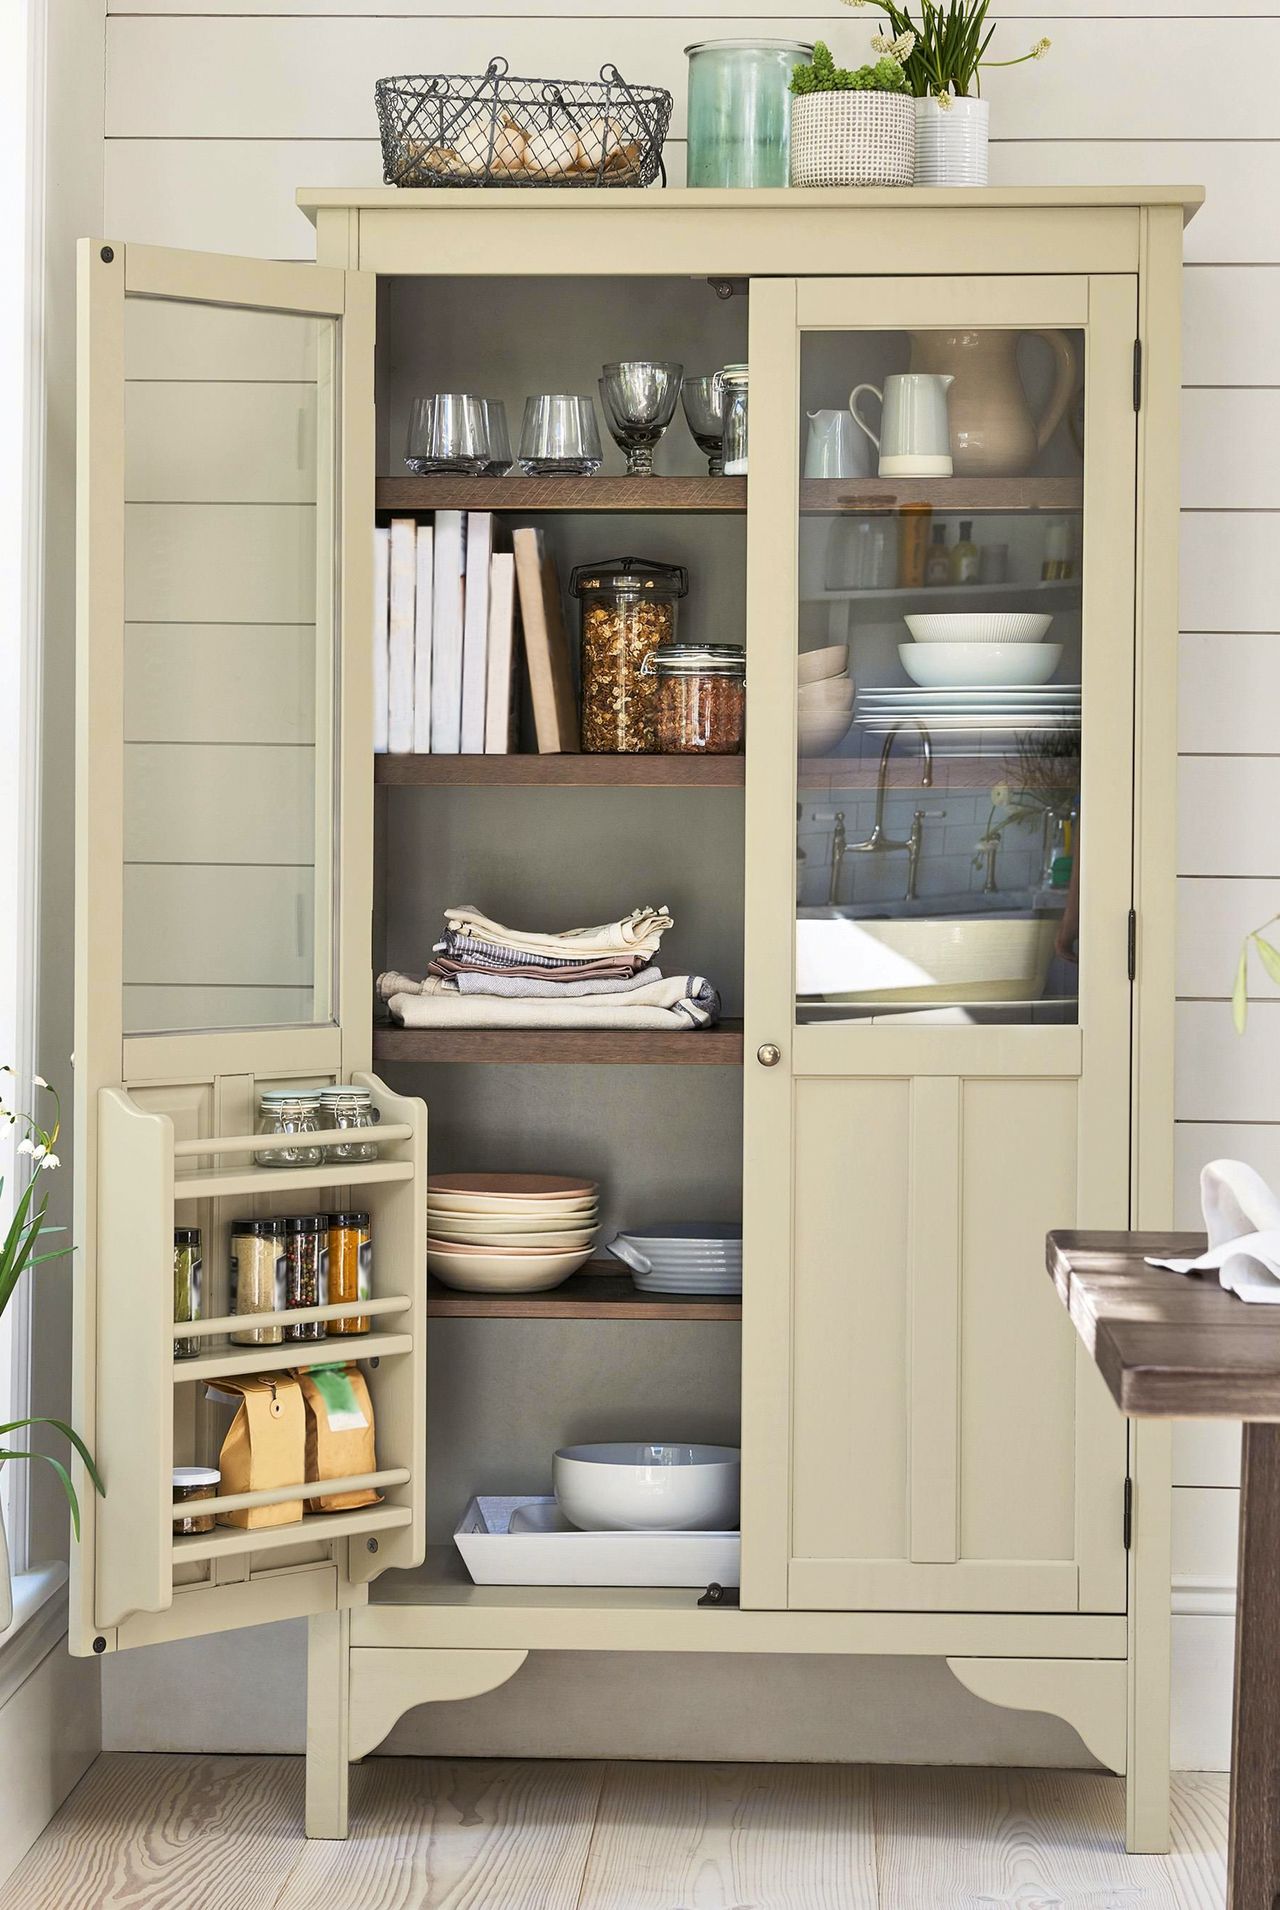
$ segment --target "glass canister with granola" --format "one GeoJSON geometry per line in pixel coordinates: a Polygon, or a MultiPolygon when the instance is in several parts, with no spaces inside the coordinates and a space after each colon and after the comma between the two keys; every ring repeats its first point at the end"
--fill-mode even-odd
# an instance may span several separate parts
{"type": "Polygon", "coordinates": [[[581,747],[589,753],[655,753],[658,749],[655,677],[644,672],[645,657],[675,641],[677,603],[688,591],[688,572],[682,567],[628,556],[574,568],[570,588],[581,604],[581,747]]]}

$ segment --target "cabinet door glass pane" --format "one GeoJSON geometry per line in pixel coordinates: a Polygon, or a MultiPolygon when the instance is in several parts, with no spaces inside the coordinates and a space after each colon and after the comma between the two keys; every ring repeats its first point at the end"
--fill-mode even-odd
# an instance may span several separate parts
{"type": "Polygon", "coordinates": [[[334,321],[133,297],[126,302],[125,469],[124,1029],[128,1033],[320,1023],[333,1018],[334,602],[334,321]]]}
{"type": "Polygon", "coordinates": [[[983,1023],[1076,1021],[1080,877],[1081,617],[1084,351],[1081,333],[988,330],[807,332],[802,342],[798,713],[797,1018],[803,1022],[892,1017],[983,1023]],[[849,413],[850,396],[878,444],[849,413]]]}

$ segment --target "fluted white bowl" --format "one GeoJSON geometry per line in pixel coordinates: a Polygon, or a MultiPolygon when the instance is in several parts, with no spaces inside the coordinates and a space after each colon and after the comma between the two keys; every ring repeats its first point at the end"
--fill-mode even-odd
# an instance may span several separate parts
{"type": "Polygon", "coordinates": [[[1045,637],[1053,621],[1052,614],[1016,612],[977,613],[931,613],[906,616],[904,620],[914,640],[919,643],[1036,643],[1045,637]]]}

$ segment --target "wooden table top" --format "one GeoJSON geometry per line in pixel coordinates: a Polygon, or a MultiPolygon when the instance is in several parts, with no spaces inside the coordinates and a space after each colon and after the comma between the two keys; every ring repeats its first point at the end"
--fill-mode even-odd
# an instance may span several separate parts
{"type": "Polygon", "coordinates": [[[1245,1303],[1219,1286],[1217,1273],[1182,1274],[1145,1265],[1146,1256],[1191,1257],[1205,1250],[1204,1234],[1058,1231],[1047,1236],[1047,1267],[1072,1321],[1123,1413],[1137,1417],[1280,1420],[1280,1307],[1245,1303]]]}

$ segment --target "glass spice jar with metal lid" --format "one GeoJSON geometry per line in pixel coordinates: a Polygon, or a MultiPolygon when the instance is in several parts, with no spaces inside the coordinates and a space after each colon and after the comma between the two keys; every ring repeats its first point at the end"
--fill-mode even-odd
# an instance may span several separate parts
{"type": "MultiPolygon", "coordinates": [[[[201,1318],[202,1288],[202,1265],[201,1232],[198,1228],[180,1227],[174,1229],[174,1324],[196,1321],[201,1318]]],[[[198,1336],[184,1336],[174,1339],[173,1352],[175,1359],[195,1358],[201,1350],[201,1342],[198,1336]]]]}
{"type": "MultiPolygon", "coordinates": [[[[283,1309],[285,1301],[282,1221],[272,1218],[233,1219],[230,1226],[230,1273],[231,1311],[235,1316],[273,1313],[283,1309]]],[[[280,1325],[246,1326],[230,1332],[227,1338],[236,1345],[280,1345],[285,1331],[280,1325]]]]}
{"type": "Polygon", "coordinates": [[[742,750],[745,725],[745,653],[740,647],[725,645],[677,645],[650,654],[642,668],[655,679],[657,748],[664,753],[736,754],[742,750]]]}
{"type": "MultiPolygon", "coordinates": [[[[286,1305],[290,1309],[316,1307],[327,1303],[327,1269],[325,1265],[329,1242],[329,1220],[327,1213],[287,1216],[283,1222],[285,1263],[286,1305]]],[[[327,1323],[320,1319],[288,1323],[284,1328],[285,1340],[291,1342],[314,1342],[327,1338],[327,1323]]]]}
{"type": "MultiPolygon", "coordinates": [[[[372,1292],[372,1255],[370,1217],[367,1212],[345,1211],[328,1214],[327,1301],[331,1304],[344,1304],[370,1299],[372,1292]]],[[[367,1334],[370,1329],[370,1318],[365,1315],[350,1315],[328,1321],[328,1335],[339,1337],[367,1334]]]]}
{"type": "Polygon", "coordinates": [[[330,1161],[348,1163],[364,1163],[378,1160],[378,1147],[372,1132],[380,1117],[377,1109],[373,1107],[371,1090],[349,1085],[336,1085],[322,1088],[319,1095],[321,1123],[326,1129],[351,1130],[351,1139],[327,1150],[330,1161]]]}
{"type": "Polygon", "coordinates": [[[655,681],[642,672],[649,652],[674,643],[677,601],[688,593],[688,573],[683,567],[625,556],[594,565],[579,565],[572,571],[570,589],[581,602],[581,747],[588,753],[652,753],[657,750],[655,681]]]}
{"type": "Polygon", "coordinates": [[[322,1152],[318,1145],[308,1143],[306,1137],[318,1134],[320,1125],[320,1095],[318,1090],[299,1088],[262,1091],[257,1132],[264,1136],[298,1135],[297,1145],[255,1151],[255,1161],[261,1166],[282,1168],[319,1166],[322,1152]]]}

